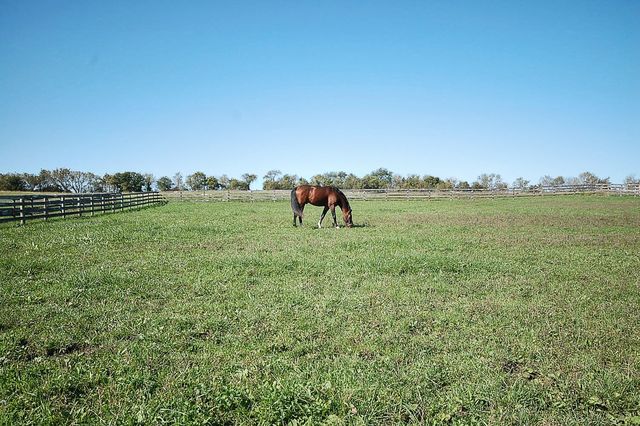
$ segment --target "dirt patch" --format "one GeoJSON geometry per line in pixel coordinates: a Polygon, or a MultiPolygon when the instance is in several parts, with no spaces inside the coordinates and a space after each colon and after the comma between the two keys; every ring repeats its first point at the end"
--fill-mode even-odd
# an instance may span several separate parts
{"type": "Polygon", "coordinates": [[[73,342],[67,345],[48,347],[45,353],[47,357],[52,357],[69,355],[75,353],[87,353],[91,351],[91,346],[85,344],[81,344],[76,342],[73,342]]]}

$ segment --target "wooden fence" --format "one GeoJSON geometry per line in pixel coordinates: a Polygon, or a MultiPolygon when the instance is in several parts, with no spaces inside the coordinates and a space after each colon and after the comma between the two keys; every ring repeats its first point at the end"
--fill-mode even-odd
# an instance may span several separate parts
{"type": "Polygon", "coordinates": [[[102,213],[166,203],[166,198],[158,192],[145,192],[141,193],[98,193],[76,194],[61,194],[49,195],[37,194],[0,196],[0,222],[19,221],[23,224],[28,220],[39,219],[47,219],[57,217],[77,216],[88,215],[92,216],[97,213],[102,213]]]}
{"type": "MultiPolygon", "coordinates": [[[[19,221],[24,224],[28,220],[60,217],[90,215],[165,203],[169,201],[245,201],[245,202],[290,200],[290,190],[263,190],[259,191],[218,190],[214,191],[181,191],[129,193],[53,194],[31,194],[0,196],[0,222],[19,221]]],[[[461,189],[442,190],[434,189],[353,189],[344,191],[350,200],[422,200],[454,198],[486,198],[575,194],[630,195],[640,197],[640,185],[604,184],[600,185],[571,185],[495,190],[461,189]]]]}
{"type": "MultiPolygon", "coordinates": [[[[435,189],[348,189],[342,190],[350,200],[422,200],[452,198],[483,198],[560,195],[577,194],[628,195],[640,196],[640,185],[604,184],[596,185],[570,185],[535,187],[523,189],[510,188],[498,190],[476,189],[449,189],[445,190],[435,189]]],[[[290,199],[290,190],[264,190],[252,191],[230,190],[209,190],[207,191],[169,191],[161,193],[170,201],[196,201],[200,202],[215,201],[274,201],[290,199]]]]}

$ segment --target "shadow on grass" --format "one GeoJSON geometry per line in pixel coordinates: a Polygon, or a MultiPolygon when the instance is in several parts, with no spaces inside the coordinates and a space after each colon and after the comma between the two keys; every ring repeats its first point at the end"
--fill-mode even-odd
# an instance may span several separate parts
{"type": "MultiPolygon", "coordinates": [[[[331,225],[325,225],[320,228],[316,225],[309,225],[306,224],[302,225],[297,225],[296,228],[303,228],[319,230],[320,229],[333,229],[335,228],[331,225]]],[[[368,223],[363,223],[361,224],[353,224],[351,228],[369,228],[374,227],[368,223]]],[[[350,228],[346,226],[341,224],[338,229],[348,229],[350,228]]]]}

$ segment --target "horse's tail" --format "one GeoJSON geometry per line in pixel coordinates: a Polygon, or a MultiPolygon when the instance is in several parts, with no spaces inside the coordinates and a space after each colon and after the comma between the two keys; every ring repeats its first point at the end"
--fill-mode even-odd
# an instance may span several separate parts
{"type": "Polygon", "coordinates": [[[297,216],[301,218],[303,217],[303,213],[300,205],[298,202],[296,195],[296,189],[291,190],[291,206],[294,214],[297,216]]]}

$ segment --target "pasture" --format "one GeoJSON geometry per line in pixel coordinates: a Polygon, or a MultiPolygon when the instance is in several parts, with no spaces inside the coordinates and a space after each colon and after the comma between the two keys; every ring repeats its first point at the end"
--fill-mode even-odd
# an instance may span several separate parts
{"type": "Polygon", "coordinates": [[[640,199],[636,197],[560,196],[506,199],[416,201],[353,201],[354,229],[313,228],[322,209],[307,206],[304,228],[293,228],[290,202],[171,203],[166,206],[83,218],[0,225],[0,424],[40,423],[327,424],[469,423],[492,424],[640,424],[640,199]]]}

